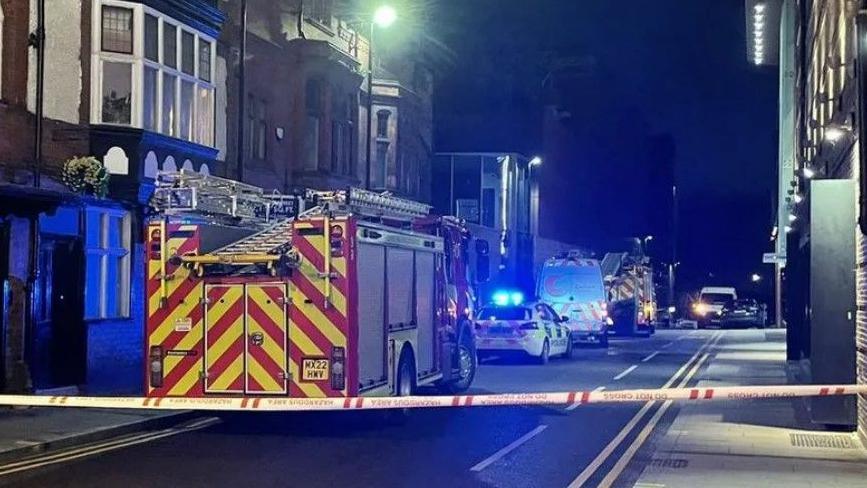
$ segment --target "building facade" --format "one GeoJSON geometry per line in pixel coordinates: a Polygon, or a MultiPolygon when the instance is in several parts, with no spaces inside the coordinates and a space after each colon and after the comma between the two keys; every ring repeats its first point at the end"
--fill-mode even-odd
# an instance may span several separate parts
{"type": "MultiPolygon", "coordinates": [[[[865,3],[840,0],[787,0],[780,2],[746,1],[747,13],[759,14],[766,9],[779,9],[780,121],[779,193],[776,261],[781,271],[781,304],[788,333],[788,356],[803,381],[815,383],[867,383],[867,296],[864,292],[867,281],[867,247],[864,200],[864,129],[864,71],[866,23],[858,12],[865,3]]],[[[857,427],[863,439],[867,437],[867,396],[832,399],[813,399],[806,402],[813,422],[857,427]]]]}
{"type": "MultiPolygon", "coordinates": [[[[444,215],[453,215],[466,221],[474,235],[489,242],[493,258],[491,286],[512,286],[519,287],[529,294],[533,293],[536,264],[535,243],[538,236],[538,163],[531,164],[531,158],[515,153],[438,153],[435,158],[433,176],[436,182],[447,182],[434,191],[432,203],[437,212],[444,215]]],[[[552,247],[546,243],[545,250],[552,247]]]]}
{"type": "Polygon", "coordinates": [[[225,76],[219,77],[216,43],[223,20],[215,0],[54,0],[3,0],[0,4],[0,147],[0,277],[3,283],[2,318],[3,390],[8,391],[41,391],[84,387],[89,393],[140,392],[143,355],[141,350],[145,305],[142,223],[157,171],[185,169],[207,173],[223,171],[215,107],[217,94],[225,92],[225,76]],[[106,195],[88,195],[72,191],[60,181],[64,162],[75,156],[93,156],[111,176],[106,195]]]}
{"type": "Polygon", "coordinates": [[[430,163],[432,155],[432,72],[421,57],[386,49],[387,38],[374,47],[373,100],[366,95],[370,48],[369,36],[358,33],[369,31],[369,17],[348,3],[331,0],[248,0],[245,65],[241,68],[239,47],[245,30],[242,24],[243,15],[238,4],[226,4],[228,21],[221,37],[219,51],[225,53],[228,95],[217,108],[227,113],[227,175],[267,188],[287,192],[300,188],[344,188],[348,186],[368,186],[426,202],[430,197],[430,163]],[[368,102],[372,105],[370,158],[366,152],[368,102]]]}

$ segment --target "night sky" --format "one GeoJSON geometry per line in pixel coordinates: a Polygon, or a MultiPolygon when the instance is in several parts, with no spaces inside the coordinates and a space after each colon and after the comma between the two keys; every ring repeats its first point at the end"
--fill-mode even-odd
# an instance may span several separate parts
{"type": "MultiPolygon", "coordinates": [[[[678,242],[682,292],[711,283],[746,287],[750,273],[763,273],[765,287],[752,291],[769,293],[773,268],[761,264],[761,254],[770,250],[777,143],[777,69],[751,67],[746,56],[743,0],[687,0],[625,1],[593,0],[441,0],[435,5],[430,31],[454,51],[456,61],[441,75],[436,106],[436,148],[441,150],[542,152],[545,148],[542,115],[546,96],[542,87],[553,61],[571,56],[594,60],[593,81],[575,84],[569,96],[579,110],[571,115],[593,130],[593,137],[583,139],[573,153],[547,154],[544,169],[557,175],[543,179],[543,204],[562,212],[574,211],[572,204],[555,183],[596,184],[579,172],[575,159],[591,154],[612,156],[601,164],[637,165],[656,164],[649,158],[617,150],[639,135],[673,140],[674,177],[681,196],[679,217],[681,225],[678,242]]],[[[593,245],[589,230],[565,228],[554,229],[558,237],[593,245]]]]}

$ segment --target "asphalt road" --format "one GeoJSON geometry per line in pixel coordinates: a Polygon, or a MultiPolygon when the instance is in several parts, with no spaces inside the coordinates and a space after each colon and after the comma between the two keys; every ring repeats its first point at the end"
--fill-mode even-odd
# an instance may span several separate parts
{"type": "MultiPolygon", "coordinates": [[[[303,414],[274,414],[252,413],[220,415],[219,420],[196,422],[188,429],[117,444],[96,454],[48,458],[45,465],[0,477],[1,485],[24,487],[124,487],[178,486],[189,487],[240,486],[260,487],[403,486],[500,487],[631,486],[649,460],[654,436],[643,439],[637,434],[650,422],[657,432],[664,430],[678,407],[660,411],[658,403],[647,406],[643,404],[589,405],[566,407],[512,407],[424,410],[414,411],[409,419],[397,425],[375,412],[346,412],[303,414]]],[[[712,353],[712,343],[726,333],[704,331],[661,331],[649,339],[613,339],[609,350],[579,348],[571,360],[555,359],[545,366],[510,360],[484,361],[473,387],[474,392],[528,392],[574,390],[646,388],[689,385],[688,378],[702,366],[702,346],[712,353]]]]}

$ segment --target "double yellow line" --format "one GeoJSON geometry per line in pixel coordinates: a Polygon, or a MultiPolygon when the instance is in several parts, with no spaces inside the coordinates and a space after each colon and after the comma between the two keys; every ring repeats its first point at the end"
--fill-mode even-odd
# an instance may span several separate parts
{"type": "MultiPolygon", "coordinates": [[[[569,484],[569,488],[578,488],[584,486],[587,482],[612,455],[635,428],[639,424],[658,402],[649,400],[639,411],[580,474],[569,484]]],[[[670,400],[664,402],[661,407],[657,410],[607,474],[597,486],[601,488],[607,488],[611,487],[652,432],[657,424],[672,404],[670,400]]],[[[709,352],[719,341],[724,335],[723,331],[718,331],[708,339],[696,353],[661,387],[669,388],[677,382],[677,388],[682,388],[692,379],[709,357],[709,352]]]]}
{"type": "Polygon", "coordinates": [[[36,457],[21,461],[0,465],[0,476],[4,476],[66,462],[157,440],[196,430],[203,429],[220,422],[220,418],[212,417],[205,417],[179,427],[175,427],[114,439],[53,453],[49,453],[36,457]]]}

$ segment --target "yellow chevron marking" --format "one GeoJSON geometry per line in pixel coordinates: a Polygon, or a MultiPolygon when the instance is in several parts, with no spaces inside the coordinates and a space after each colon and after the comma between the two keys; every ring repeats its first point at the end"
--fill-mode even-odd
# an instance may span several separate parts
{"type": "MultiPolygon", "coordinates": [[[[313,265],[306,261],[302,261],[300,268],[301,272],[307,279],[321,294],[325,295],[325,284],[324,279],[320,278],[316,269],[313,265]]],[[[342,316],[346,317],[347,305],[346,298],[336,287],[332,286],[331,289],[331,303],[334,307],[342,316]]]]}
{"type": "Polygon", "coordinates": [[[262,387],[262,391],[271,392],[278,391],[282,391],[283,387],[278,383],[276,379],[267,372],[264,369],[252,356],[250,356],[247,365],[247,373],[255,379],[258,384],[262,387]]]}
{"type": "Polygon", "coordinates": [[[217,341],[211,347],[205,346],[207,349],[206,354],[208,359],[207,364],[208,368],[212,367],[226,352],[233,344],[243,339],[243,315],[240,315],[229,327],[217,341]]]}
{"type": "Polygon", "coordinates": [[[188,370],[183,376],[169,391],[168,396],[181,396],[187,394],[199,379],[199,371],[193,367],[188,370]]]}
{"type": "Polygon", "coordinates": [[[306,334],[298,327],[290,328],[290,337],[292,345],[296,346],[304,355],[311,356],[323,356],[324,352],[320,350],[306,334]]]}
{"type": "MultiPolygon", "coordinates": [[[[185,333],[185,336],[178,343],[174,349],[184,351],[193,349],[202,339],[202,326],[201,321],[194,325],[190,332],[185,333]]],[[[184,357],[185,356],[167,356],[165,360],[164,376],[168,376],[184,357]]],[[[194,366],[191,366],[191,370],[197,369],[201,371],[202,362],[200,358],[196,362],[194,366]]]]}
{"type": "Polygon", "coordinates": [[[304,297],[299,300],[295,301],[298,312],[303,313],[331,343],[336,346],[345,346],[346,342],[346,338],[336,326],[314,305],[303,303],[304,297]]]}
{"type": "Polygon", "coordinates": [[[243,352],[224,370],[216,380],[214,380],[208,388],[209,391],[223,391],[228,390],[231,385],[243,374],[243,352]]]}

